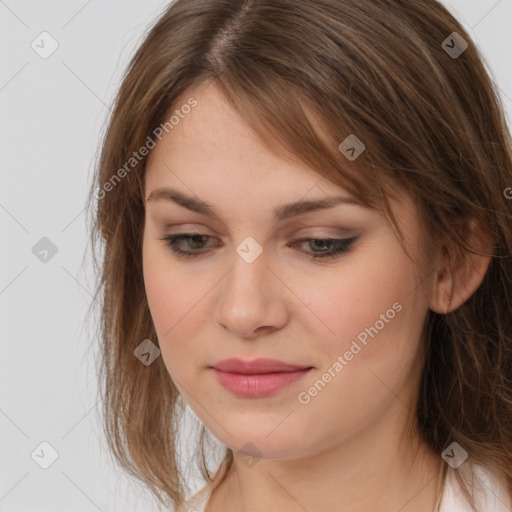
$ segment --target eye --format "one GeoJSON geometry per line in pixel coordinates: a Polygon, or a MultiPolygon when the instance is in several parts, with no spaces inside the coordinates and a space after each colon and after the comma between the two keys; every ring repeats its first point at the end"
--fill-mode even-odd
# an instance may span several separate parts
{"type": "MultiPolygon", "coordinates": [[[[352,244],[356,241],[358,237],[354,237],[346,239],[323,238],[306,238],[290,242],[291,247],[295,247],[300,244],[308,243],[310,247],[316,249],[312,251],[300,250],[312,259],[325,258],[333,258],[349,251],[352,244]]],[[[212,237],[206,234],[194,233],[181,233],[160,238],[170,250],[181,258],[198,257],[206,252],[199,249],[204,249],[204,243],[212,237]],[[187,240],[186,246],[189,248],[180,248],[179,244],[187,240]]]]}
{"type": "Polygon", "coordinates": [[[179,248],[178,244],[184,240],[192,240],[192,248],[197,249],[202,247],[201,245],[204,239],[212,238],[208,235],[196,233],[182,233],[182,234],[167,236],[159,239],[165,241],[167,246],[176,254],[181,257],[187,258],[192,257],[196,257],[200,255],[197,250],[184,250],[179,248]]]}
{"type": "Polygon", "coordinates": [[[310,257],[315,259],[320,258],[333,258],[349,251],[352,244],[358,239],[355,237],[345,239],[340,239],[328,238],[324,239],[320,238],[307,238],[295,241],[290,244],[295,247],[297,244],[307,242],[310,247],[314,247],[316,249],[323,249],[318,252],[316,250],[311,253],[305,251],[310,257]]]}

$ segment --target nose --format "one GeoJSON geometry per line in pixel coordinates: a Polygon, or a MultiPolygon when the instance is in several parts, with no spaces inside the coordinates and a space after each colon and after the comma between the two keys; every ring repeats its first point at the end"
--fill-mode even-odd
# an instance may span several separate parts
{"type": "Polygon", "coordinates": [[[286,299],[287,288],[273,270],[269,267],[265,251],[250,263],[236,253],[233,259],[233,267],[219,284],[218,292],[219,296],[215,314],[217,323],[234,336],[245,339],[254,339],[262,335],[271,333],[282,328],[288,320],[288,310],[286,299]]]}

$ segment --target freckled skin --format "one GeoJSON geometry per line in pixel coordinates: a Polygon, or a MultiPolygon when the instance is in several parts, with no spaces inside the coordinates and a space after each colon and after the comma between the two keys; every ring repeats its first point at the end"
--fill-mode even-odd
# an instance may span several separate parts
{"type": "MultiPolygon", "coordinates": [[[[423,361],[419,354],[423,323],[427,313],[432,282],[427,266],[420,268],[406,255],[385,218],[372,210],[353,205],[343,205],[276,223],[273,218],[273,208],[286,203],[349,194],[299,162],[293,163],[270,153],[212,87],[200,87],[185,97],[193,96],[199,104],[150,153],[145,184],[146,196],[156,188],[168,186],[211,203],[222,220],[191,212],[169,201],[148,201],[143,242],[143,268],[147,296],[161,347],[163,360],[174,382],[198,417],[220,441],[238,452],[247,442],[255,446],[261,458],[250,468],[235,458],[235,468],[211,505],[218,506],[229,495],[228,504],[218,510],[298,510],[290,494],[308,510],[371,510],[432,511],[434,498],[440,458],[414,440],[426,462],[411,467],[411,446],[406,444],[403,431],[413,412],[423,361]],[[209,365],[228,357],[247,359],[268,357],[315,367],[308,376],[267,398],[238,398],[219,385],[209,365]],[[297,395],[308,391],[365,330],[377,324],[378,335],[370,336],[357,354],[306,404],[299,403],[297,395]],[[286,244],[300,238],[347,238],[358,235],[350,250],[332,259],[312,259],[307,256],[316,250],[313,244],[292,248],[286,244]],[[180,259],[159,237],[193,231],[211,236],[199,258],[180,259]],[[236,247],[250,235],[262,246],[263,253],[250,264],[237,254],[236,247]],[[418,274],[425,280],[418,286],[418,274]],[[401,304],[399,313],[392,305],[401,304]]],[[[413,252],[420,246],[418,214],[412,201],[406,197],[394,209],[413,252]]],[[[190,251],[200,244],[183,241],[179,247],[190,251]]]]}

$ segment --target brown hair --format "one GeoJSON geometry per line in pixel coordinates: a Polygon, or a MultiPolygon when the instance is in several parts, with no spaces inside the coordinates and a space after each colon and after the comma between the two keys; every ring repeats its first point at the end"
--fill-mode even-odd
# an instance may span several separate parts
{"type": "MultiPolygon", "coordinates": [[[[472,39],[444,6],[434,0],[177,0],[170,5],[148,33],[125,73],[104,138],[89,201],[93,211],[92,247],[102,246],[99,282],[95,297],[101,302],[101,353],[100,389],[103,393],[105,428],[109,445],[120,464],[149,487],[161,503],[181,505],[186,495],[176,455],[176,442],[184,404],[160,357],[147,367],[134,356],[134,351],[145,338],[158,345],[144,289],[141,250],[144,216],[144,179],[146,156],[125,166],[186,97],[190,88],[208,80],[218,86],[230,103],[273,151],[284,147],[332,182],[344,187],[367,205],[383,209],[401,236],[388,201],[402,189],[413,196],[421,216],[426,257],[476,251],[468,246],[467,219],[475,219],[493,237],[494,254],[481,285],[463,305],[445,315],[428,310],[424,334],[426,355],[417,405],[417,424],[423,438],[439,455],[455,440],[470,454],[468,458],[501,474],[512,496],[512,260],[511,203],[503,192],[512,185],[512,144],[499,94],[472,39]],[[367,148],[355,161],[349,161],[337,146],[353,133],[367,148]],[[461,48],[460,38],[455,44],[452,33],[457,32],[469,45],[461,55],[450,54],[449,48],[461,48]]],[[[212,478],[205,462],[203,424],[198,453],[204,479],[212,478]]],[[[234,458],[229,447],[216,476],[220,484],[234,458]]],[[[470,503],[473,498],[455,472],[470,503]]]]}

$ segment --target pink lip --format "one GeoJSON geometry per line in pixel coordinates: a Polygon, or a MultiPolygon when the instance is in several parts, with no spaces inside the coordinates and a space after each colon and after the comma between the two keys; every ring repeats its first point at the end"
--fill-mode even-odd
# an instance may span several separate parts
{"type": "Polygon", "coordinates": [[[251,361],[246,361],[232,358],[215,363],[213,366],[218,382],[225,388],[237,396],[246,397],[261,397],[268,396],[302,378],[313,368],[311,367],[299,366],[272,359],[258,359],[251,361]]]}

